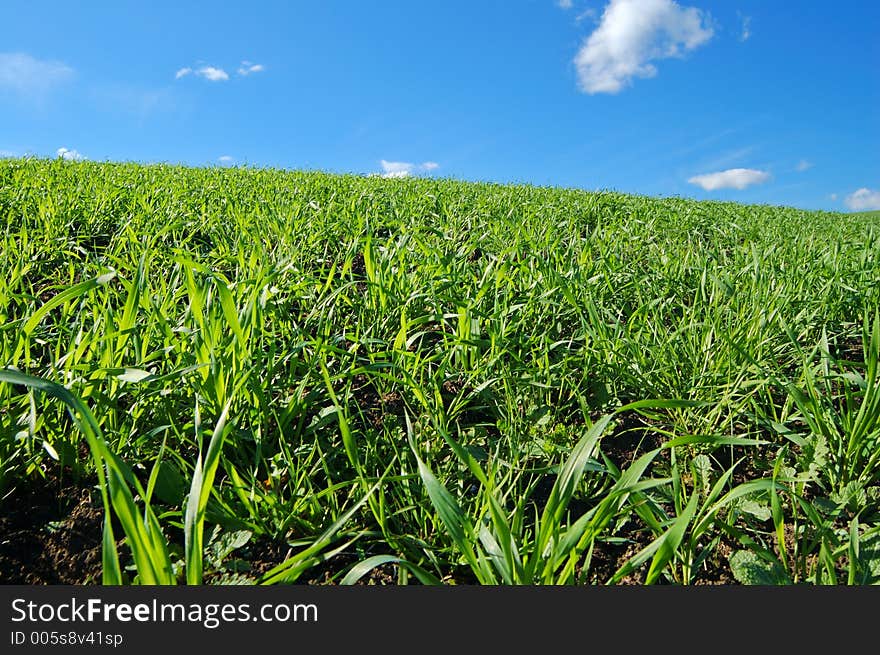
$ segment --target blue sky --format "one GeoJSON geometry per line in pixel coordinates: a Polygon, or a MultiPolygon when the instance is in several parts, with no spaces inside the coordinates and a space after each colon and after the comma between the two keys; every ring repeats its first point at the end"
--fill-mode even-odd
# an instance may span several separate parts
{"type": "Polygon", "coordinates": [[[396,176],[429,175],[465,180],[510,182],[842,210],[880,209],[880,2],[869,0],[822,2],[807,0],[447,0],[443,2],[325,0],[321,2],[41,2],[5,0],[0,45],[0,156],[82,157],[97,160],[263,166],[396,176]]]}

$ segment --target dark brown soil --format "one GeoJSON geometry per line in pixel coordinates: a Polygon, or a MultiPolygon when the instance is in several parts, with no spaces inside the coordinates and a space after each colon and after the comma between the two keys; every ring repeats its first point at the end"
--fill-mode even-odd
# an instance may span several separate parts
{"type": "MultiPolygon", "coordinates": [[[[617,425],[612,434],[603,438],[600,445],[601,450],[614,464],[619,470],[623,470],[630,466],[638,457],[661,446],[663,442],[663,438],[660,434],[653,430],[647,420],[636,412],[631,411],[620,414],[617,425]]],[[[666,455],[661,453],[661,457],[666,455]]]]}
{"type": "Polygon", "coordinates": [[[58,584],[100,584],[102,569],[101,549],[103,514],[100,498],[95,499],[91,488],[64,483],[56,478],[49,478],[24,490],[16,489],[0,501],[0,583],[41,585],[58,584]]]}
{"type": "Polygon", "coordinates": [[[865,361],[865,352],[863,340],[861,336],[853,336],[841,340],[839,343],[832,343],[829,348],[831,356],[835,359],[839,361],[854,363],[860,363],[865,361]]]}
{"type": "MultiPolygon", "coordinates": [[[[47,478],[22,489],[15,489],[0,500],[0,584],[55,585],[101,585],[102,569],[102,539],[104,514],[99,493],[90,487],[63,482],[56,478],[47,478]]],[[[244,565],[246,579],[255,580],[285,560],[291,553],[289,546],[266,539],[257,539],[236,552],[236,556],[244,565]]],[[[326,585],[337,583],[345,569],[359,561],[358,556],[341,554],[328,562],[312,567],[296,580],[296,584],[326,585]]],[[[397,584],[396,572],[392,566],[378,567],[362,578],[359,584],[378,585],[397,584]]],[[[223,584],[221,576],[216,572],[206,572],[205,584],[223,584]]]]}
{"type": "Polygon", "coordinates": [[[386,422],[402,425],[405,405],[403,399],[397,391],[379,392],[364,374],[359,374],[354,377],[353,392],[354,397],[360,411],[364,413],[367,423],[377,429],[381,429],[386,422]]]}

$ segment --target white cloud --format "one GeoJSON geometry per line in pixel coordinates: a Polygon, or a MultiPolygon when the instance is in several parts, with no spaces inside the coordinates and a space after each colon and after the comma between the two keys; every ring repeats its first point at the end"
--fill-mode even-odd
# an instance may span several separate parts
{"type": "Polygon", "coordinates": [[[34,96],[41,96],[48,92],[51,88],[74,77],[74,70],[65,64],[57,61],[39,60],[25,53],[0,53],[0,89],[6,88],[23,95],[34,96]]]}
{"type": "Polygon", "coordinates": [[[571,9],[573,6],[573,0],[557,0],[557,6],[562,9],[565,10],[571,9]]]}
{"type": "Polygon", "coordinates": [[[415,164],[407,162],[396,162],[388,161],[383,159],[379,161],[383,172],[383,177],[390,178],[401,178],[410,176],[415,168],[415,164]]]}
{"type": "Polygon", "coordinates": [[[751,17],[742,15],[740,12],[737,12],[742,24],[741,26],[740,41],[743,42],[747,41],[751,35],[751,17]]]}
{"type": "Polygon", "coordinates": [[[657,75],[657,69],[650,61],[682,56],[683,51],[693,50],[711,39],[713,32],[708,14],[694,7],[683,7],[672,0],[611,0],[605,9],[599,25],[586,40],[574,59],[580,88],[587,93],[618,93],[635,77],[649,78],[657,75]]]}
{"type": "Polygon", "coordinates": [[[439,166],[438,162],[428,161],[419,164],[408,162],[396,162],[384,160],[380,160],[380,165],[383,171],[382,177],[389,178],[403,178],[408,177],[417,172],[422,171],[429,171],[436,170],[439,166]]]}
{"type": "Polygon", "coordinates": [[[16,152],[5,150],[0,150],[0,158],[12,158],[17,156],[16,152]]]}
{"type": "Polygon", "coordinates": [[[79,153],[78,151],[64,147],[62,147],[57,149],[56,156],[64,160],[71,161],[80,161],[84,159],[84,156],[79,153]]]}
{"type": "Polygon", "coordinates": [[[211,66],[205,66],[195,71],[195,74],[200,76],[210,81],[225,81],[229,79],[229,75],[222,69],[211,66]]]}
{"type": "Polygon", "coordinates": [[[198,76],[210,81],[225,81],[229,79],[229,74],[223,69],[212,66],[203,66],[198,68],[186,67],[180,68],[175,74],[175,79],[180,79],[191,74],[198,76]]]}
{"type": "Polygon", "coordinates": [[[813,167],[813,163],[806,160],[800,160],[796,166],[797,172],[803,172],[813,167]]]}
{"type": "Polygon", "coordinates": [[[218,158],[218,162],[224,165],[228,165],[233,164],[235,160],[233,156],[227,155],[223,155],[219,157],[218,158]]]}
{"type": "Polygon", "coordinates": [[[847,207],[854,211],[880,210],[880,191],[866,188],[861,188],[846,197],[844,201],[847,207]]]}
{"type": "Polygon", "coordinates": [[[829,197],[832,201],[836,201],[838,198],[838,194],[836,193],[832,193],[829,197]]]}
{"type": "Polygon", "coordinates": [[[740,168],[736,168],[723,171],[699,175],[690,178],[687,182],[699,186],[705,190],[710,191],[721,189],[733,189],[742,190],[750,186],[763,183],[770,179],[770,174],[760,170],[740,168]]]}
{"type": "Polygon", "coordinates": [[[244,76],[264,71],[265,67],[261,64],[255,64],[251,62],[247,61],[242,61],[240,66],[237,71],[239,75],[244,76]]]}

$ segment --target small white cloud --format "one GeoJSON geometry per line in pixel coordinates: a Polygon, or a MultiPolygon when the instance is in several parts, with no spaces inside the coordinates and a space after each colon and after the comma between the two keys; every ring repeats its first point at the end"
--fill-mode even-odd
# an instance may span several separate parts
{"type": "Polygon", "coordinates": [[[751,34],[751,17],[743,15],[739,12],[737,12],[741,22],[741,31],[739,39],[741,42],[745,42],[750,38],[751,34]]]}
{"type": "Polygon", "coordinates": [[[813,167],[813,163],[806,160],[800,160],[796,166],[796,170],[799,172],[803,172],[813,167]]]}
{"type": "Polygon", "coordinates": [[[210,81],[225,81],[229,79],[229,75],[222,69],[211,66],[205,66],[195,71],[195,74],[200,76],[210,81]]]}
{"type": "Polygon", "coordinates": [[[408,162],[396,162],[384,160],[380,160],[380,165],[383,171],[382,177],[391,178],[403,178],[408,177],[419,171],[429,171],[436,170],[439,166],[438,162],[428,161],[419,164],[408,162]]]}
{"type": "Polygon", "coordinates": [[[219,157],[218,158],[218,162],[224,165],[228,165],[233,164],[235,160],[233,156],[227,155],[223,155],[219,157]]]}
{"type": "Polygon", "coordinates": [[[5,150],[0,150],[0,158],[12,158],[17,156],[16,152],[5,150]]]}
{"type": "Polygon", "coordinates": [[[178,69],[175,75],[175,79],[180,79],[192,74],[210,81],[225,81],[229,79],[228,73],[223,69],[212,66],[203,66],[195,69],[189,66],[178,69]]]}
{"type": "Polygon", "coordinates": [[[844,202],[849,209],[855,211],[859,211],[880,210],[880,191],[866,188],[860,188],[845,198],[844,202]]]}
{"type": "Polygon", "coordinates": [[[255,64],[251,62],[247,61],[242,61],[240,66],[237,71],[239,75],[244,76],[264,71],[265,67],[261,64],[255,64]]]}
{"type": "Polygon", "coordinates": [[[56,61],[40,60],[24,53],[0,53],[0,89],[6,88],[23,95],[40,97],[45,95],[50,89],[57,85],[74,78],[74,70],[62,62],[56,61]]]}
{"type": "Polygon", "coordinates": [[[79,153],[78,151],[64,147],[62,147],[57,149],[56,156],[64,160],[69,161],[80,161],[84,159],[84,156],[79,153]]]}
{"type": "Polygon", "coordinates": [[[832,193],[829,197],[832,201],[836,201],[838,198],[838,194],[836,193],[832,193]]]}
{"type": "Polygon", "coordinates": [[[690,178],[688,182],[709,191],[721,189],[733,189],[742,190],[750,186],[763,183],[770,179],[770,174],[760,170],[740,168],[736,168],[723,171],[699,175],[690,178]]]}
{"type": "Polygon", "coordinates": [[[557,6],[564,10],[570,10],[573,6],[573,0],[557,0],[557,6]]]}
{"type": "Polygon", "coordinates": [[[415,167],[414,163],[404,162],[397,162],[389,161],[382,159],[384,160],[380,160],[380,165],[383,171],[383,177],[390,178],[402,178],[411,175],[415,167]]]}
{"type": "Polygon", "coordinates": [[[682,56],[683,52],[695,49],[710,40],[713,34],[709,15],[697,8],[681,6],[672,0],[611,0],[606,7],[599,25],[586,40],[574,59],[580,88],[588,94],[604,93],[617,94],[635,77],[648,78],[657,75],[657,70],[651,61],[682,56]]]}
{"type": "Polygon", "coordinates": [[[587,19],[595,20],[597,15],[596,9],[592,8],[588,8],[578,13],[575,17],[575,22],[579,23],[587,19]]]}

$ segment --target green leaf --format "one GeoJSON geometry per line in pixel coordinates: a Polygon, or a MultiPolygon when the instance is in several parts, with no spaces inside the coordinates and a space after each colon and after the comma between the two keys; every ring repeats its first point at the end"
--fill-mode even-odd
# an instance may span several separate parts
{"type": "Polygon", "coordinates": [[[768,504],[749,499],[740,501],[737,505],[737,509],[756,518],[760,521],[768,521],[771,517],[771,510],[768,504]]]}
{"type": "Polygon", "coordinates": [[[857,580],[856,583],[861,584],[869,584],[873,585],[880,584],[880,526],[877,526],[860,536],[859,544],[859,559],[863,576],[861,580],[857,580]]]}
{"type": "Polygon", "coordinates": [[[368,558],[354,565],[346,574],[340,582],[340,585],[351,585],[355,584],[372,570],[384,564],[393,563],[407,570],[415,576],[423,585],[442,585],[442,581],[420,567],[412,563],[398,557],[390,555],[377,555],[368,558]]]}
{"type": "Polygon", "coordinates": [[[661,536],[659,544],[646,577],[646,584],[653,584],[659,576],[662,571],[674,557],[676,552],[684,537],[687,528],[695,514],[699,498],[698,493],[693,493],[683,512],[679,515],[665,534],[661,536]]]}
{"type": "Polygon", "coordinates": [[[839,491],[835,491],[829,494],[830,499],[840,506],[845,507],[851,511],[857,512],[866,506],[867,498],[867,494],[863,485],[859,481],[854,481],[847,484],[839,491]]]}
{"type": "Polygon", "coordinates": [[[223,314],[228,326],[232,331],[236,338],[240,347],[244,348],[246,345],[246,339],[239,321],[237,308],[227,285],[223,281],[218,279],[215,284],[218,290],[223,314]]]}
{"type": "Polygon", "coordinates": [[[230,398],[224,407],[212,433],[204,463],[200,454],[196,464],[186,506],[184,521],[185,555],[187,583],[195,585],[202,584],[203,564],[203,537],[205,512],[220,459],[223,444],[228,433],[226,422],[232,399],[230,398]]]}
{"type": "Polygon", "coordinates": [[[779,562],[769,562],[748,550],[738,550],[730,555],[729,562],[732,572],[737,581],[744,585],[783,585],[789,582],[779,562]]]}
{"type": "Polygon", "coordinates": [[[30,336],[34,329],[51,310],[68,301],[85,294],[100,286],[105,284],[112,280],[116,274],[114,270],[92,279],[75,285],[58,294],[41,306],[23,325],[22,330],[26,336],[30,336]]]}
{"type": "Polygon", "coordinates": [[[131,368],[125,368],[123,373],[116,376],[119,380],[127,382],[136,383],[150,377],[150,373],[141,369],[131,368]]]}
{"type": "Polygon", "coordinates": [[[218,538],[212,542],[211,546],[212,556],[216,565],[220,563],[234,551],[246,545],[250,540],[253,533],[249,530],[237,530],[229,532],[222,532],[218,538]]]}
{"type": "Polygon", "coordinates": [[[163,502],[171,506],[177,506],[181,504],[186,492],[186,481],[177,464],[167,460],[163,460],[158,465],[154,491],[155,495],[163,502]]]}

